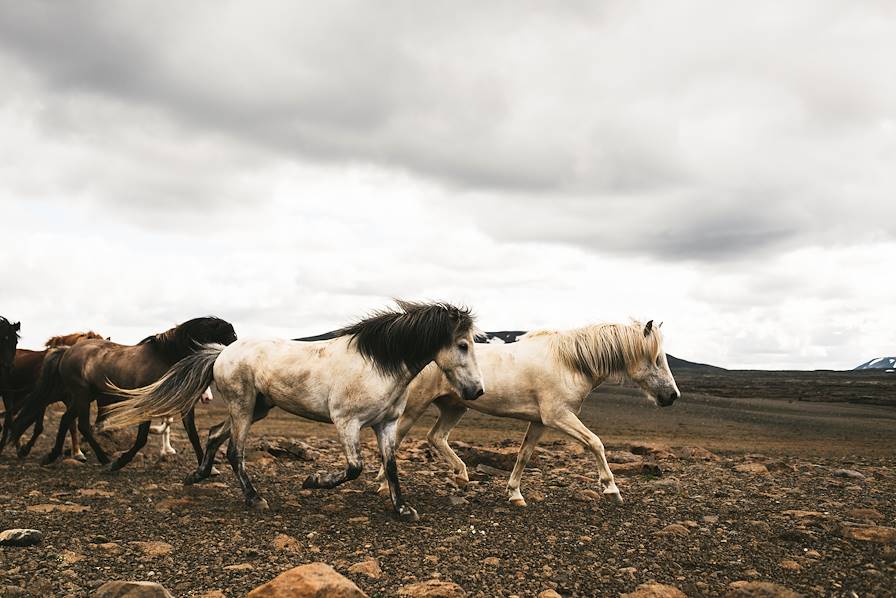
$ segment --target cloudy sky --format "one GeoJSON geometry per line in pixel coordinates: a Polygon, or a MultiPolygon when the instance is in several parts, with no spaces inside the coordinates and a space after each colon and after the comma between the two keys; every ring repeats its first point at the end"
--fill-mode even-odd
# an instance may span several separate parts
{"type": "Polygon", "coordinates": [[[896,206],[896,10],[890,2],[811,2],[444,2],[384,2],[4,3],[0,9],[0,243],[0,314],[23,321],[23,347],[38,347],[47,336],[90,327],[129,343],[191,317],[213,313],[234,322],[240,336],[313,334],[334,328],[396,297],[445,299],[473,305],[485,330],[561,327],[632,317],[664,320],[669,353],[729,367],[850,368],[875,356],[896,353],[896,206]]]}

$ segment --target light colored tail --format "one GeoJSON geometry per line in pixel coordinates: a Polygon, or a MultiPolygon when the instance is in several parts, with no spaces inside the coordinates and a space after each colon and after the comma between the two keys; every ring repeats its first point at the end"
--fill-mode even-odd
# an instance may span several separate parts
{"type": "Polygon", "coordinates": [[[181,417],[190,411],[213,380],[213,365],[225,347],[219,344],[207,344],[178,362],[168,370],[164,376],[154,383],[144,387],[130,390],[119,388],[107,380],[111,393],[128,399],[109,406],[107,418],[103,422],[103,429],[112,429],[132,426],[149,420],[177,415],[181,417]]]}

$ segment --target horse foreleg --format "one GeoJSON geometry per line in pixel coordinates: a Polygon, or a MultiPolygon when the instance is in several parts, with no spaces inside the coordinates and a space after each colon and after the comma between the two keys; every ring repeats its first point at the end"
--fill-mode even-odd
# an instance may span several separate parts
{"type": "Polygon", "coordinates": [[[382,422],[373,427],[379,448],[383,465],[388,483],[393,507],[401,520],[411,522],[418,520],[419,516],[415,510],[404,502],[400,488],[397,466],[395,461],[396,433],[397,424],[395,420],[382,422]]]}
{"type": "Polygon", "coordinates": [[[507,492],[508,490],[508,500],[515,505],[520,506],[526,506],[526,503],[519,489],[523,471],[534,453],[537,444],[544,432],[545,428],[543,424],[536,422],[530,422],[526,434],[518,452],[516,462],[514,468],[508,481],[507,492]]]}
{"type": "Polygon", "coordinates": [[[593,453],[597,461],[600,480],[603,487],[603,493],[616,502],[621,503],[622,499],[607,461],[603,444],[599,438],[581,422],[575,414],[569,411],[547,415],[543,418],[545,424],[568,435],[593,453]]]}
{"type": "MultiPolygon", "coordinates": [[[[398,422],[396,434],[395,446],[396,453],[401,443],[421,415],[425,412],[431,402],[427,401],[413,403],[409,400],[403,413],[398,422]]],[[[381,464],[376,479],[380,484],[378,491],[380,493],[388,492],[389,488],[384,466],[381,464]]]]}
{"type": "Polygon", "coordinates": [[[453,482],[460,488],[464,488],[469,481],[466,465],[453,450],[448,442],[448,437],[450,433],[467,411],[464,406],[453,402],[448,398],[442,398],[434,402],[441,414],[427,436],[427,440],[437,453],[453,468],[453,482]]]}
{"type": "Polygon", "coordinates": [[[134,445],[127,451],[118,456],[113,462],[107,465],[106,470],[110,472],[116,471],[124,467],[131,462],[142,447],[146,444],[149,433],[150,422],[146,421],[139,425],[137,436],[134,445]]]}

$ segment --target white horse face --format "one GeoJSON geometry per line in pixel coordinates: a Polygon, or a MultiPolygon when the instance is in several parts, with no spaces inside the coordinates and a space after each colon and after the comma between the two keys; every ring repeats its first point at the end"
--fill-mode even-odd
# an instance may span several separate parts
{"type": "Polygon", "coordinates": [[[434,359],[439,368],[443,371],[451,385],[456,389],[464,400],[475,400],[484,393],[484,384],[481,372],[477,362],[474,347],[474,333],[470,331],[455,338],[453,343],[439,352],[434,359]]]}
{"type": "MultiPolygon", "coordinates": [[[[658,406],[664,407],[672,405],[681,395],[668,364],[667,358],[662,345],[662,339],[658,338],[659,350],[655,359],[648,355],[637,363],[629,364],[628,375],[643,391],[649,398],[653,399],[658,406]]],[[[652,319],[645,325],[644,332],[645,339],[651,335],[659,335],[658,330],[653,329],[652,319]]]]}

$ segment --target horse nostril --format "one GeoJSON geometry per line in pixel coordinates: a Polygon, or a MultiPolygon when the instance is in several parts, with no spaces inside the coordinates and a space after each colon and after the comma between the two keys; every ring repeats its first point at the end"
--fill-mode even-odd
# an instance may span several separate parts
{"type": "Polygon", "coordinates": [[[484,389],[481,387],[480,387],[476,390],[475,394],[475,398],[477,398],[481,397],[484,393],[484,389]]]}

